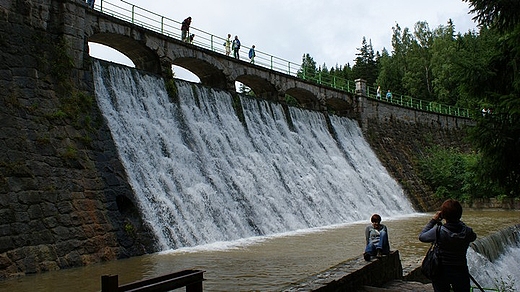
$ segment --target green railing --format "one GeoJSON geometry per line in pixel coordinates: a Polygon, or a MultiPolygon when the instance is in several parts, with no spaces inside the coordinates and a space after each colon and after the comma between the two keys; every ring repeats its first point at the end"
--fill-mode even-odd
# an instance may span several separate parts
{"type": "Polygon", "coordinates": [[[392,93],[392,98],[386,98],[386,92],[381,92],[381,96],[377,96],[377,89],[373,87],[367,87],[367,91],[366,95],[371,98],[414,109],[432,112],[448,115],[461,117],[465,117],[469,118],[473,116],[475,112],[471,111],[467,109],[453,106],[446,105],[431,101],[427,101],[418,99],[408,96],[397,94],[392,93]]]}
{"type": "MultiPolygon", "coordinates": [[[[123,0],[117,2],[117,5],[107,0],[98,0],[95,5],[95,9],[103,13],[123,20],[170,37],[181,39],[181,22],[160,15],[132,4],[123,0]]],[[[298,77],[304,80],[351,93],[355,93],[355,82],[353,81],[320,72],[313,72],[309,74],[301,69],[301,65],[266,53],[255,49],[256,54],[255,61],[255,65],[286,74],[298,77]]],[[[375,88],[367,87],[367,97],[376,99],[405,107],[432,112],[461,117],[471,117],[473,113],[466,109],[460,108],[422,100],[406,96],[395,94],[393,98],[389,100],[384,99],[384,92],[382,98],[378,98],[375,93],[375,88]]],[[[225,50],[224,43],[226,39],[201,30],[194,27],[190,27],[190,34],[196,34],[192,44],[219,53],[225,54],[225,50]]],[[[246,46],[241,46],[240,55],[247,57],[250,48],[246,46]]]]}

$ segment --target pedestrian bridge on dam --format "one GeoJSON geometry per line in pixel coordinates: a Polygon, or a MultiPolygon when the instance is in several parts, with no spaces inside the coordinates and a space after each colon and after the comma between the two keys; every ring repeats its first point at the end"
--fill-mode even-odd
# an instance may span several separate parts
{"type": "MultiPolygon", "coordinates": [[[[189,33],[195,33],[196,37],[192,44],[181,40],[181,22],[165,17],[122,0],[98,0],[93,8],[88,7],[83,0],[69,0],[67,11],[72,11],[79,19],[70,21],[70,34],[76,36],[74,48],[78,48],[79,67],[88,56],[88,42],[98,43],[115,49],[129,58],[134,64],[136,68],[167,77],[172,75],[172,64],[181,67],[191,72],[198,77],[203,85],[215,88],[234,91],[237,81],[250,88],[257,97],[276,101],[285,100],[286,94],[295,99],[301,107],[316,110],[328,110],[341,115],[354,116],[362,110],[358,98],[376,98],[374,90],[367,86],[363,80],[350,81],[336,78],[322,78],[322,76],[307,76],[298,64],[258,51],[256,52],[255,63],[251,64],[248,59],[237,59],[226,55],[223,44],[225,39],[192,27],[189,33]]],[[[395,95],[391,100],[378,100],[383,103],[388,103],[423,111],[432,112],[455,117],[470,117],[469,110],[419,100],[404,96],[395,95]]],[[[242,46],[240,56],[246,56],[249,48],[242,46]]]]}

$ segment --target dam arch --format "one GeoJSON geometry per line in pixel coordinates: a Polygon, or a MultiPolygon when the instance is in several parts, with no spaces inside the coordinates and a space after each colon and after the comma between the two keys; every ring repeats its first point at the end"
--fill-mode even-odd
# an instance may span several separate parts
{"type": "Polygon", "coordinates": [[[254,92],[255,96],[263,98],[270,100],[277,100],[279,93],[276,89],[275,85],[268,80],[264,78],[254,75],[239,75],[235,80],[243,84],[248,87],[254,92]]]}
{"type": "Polygon", "coordinates": [[[219,66],[215,66],[215,63],[210,63],[206,60],[194,57],[189,57],[181,56],[174,58],[171,62],[171,64],[182,68],[192,73],[199,78],[201,84],[203,85],[220,89],[229,89],[230,87],[227,77],[219,66]]]}
{"type": "Polygon", "coordinates": [[[161,66],[159,56],[153,52],[150,48],[130,37],[120,34],[105,32],[100,33],[96,33],[88,37],[88,42],[98,43],[109,47],[116,50],[126,56],[132,61],[136,68],[142,70],[157,74],[161,74],[161,66]]]}

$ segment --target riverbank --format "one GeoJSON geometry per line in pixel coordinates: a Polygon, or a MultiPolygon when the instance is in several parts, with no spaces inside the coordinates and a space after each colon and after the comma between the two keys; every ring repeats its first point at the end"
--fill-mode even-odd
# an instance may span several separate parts
{"type": "Polygon", "coordinates": [[[479,198],[477,199],[473,199],[471,202],[463,203],[462,204],[465,209],[469,208],[475,210],[515,210],[520,211],[520,199],[516,198],[505,198],[501,199],[495,198],[479,198]]]}

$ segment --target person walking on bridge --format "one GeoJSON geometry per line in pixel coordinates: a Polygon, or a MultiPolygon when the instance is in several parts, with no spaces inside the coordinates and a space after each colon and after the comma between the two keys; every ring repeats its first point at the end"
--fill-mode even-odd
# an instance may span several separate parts
{"type": "Polygon", "coordinates": [[[238,36],[235,36],[235,39],[233,40],[232,47],[234,53],[234,57],[235,59],[239,59],[239,52],[241,44],[238,38],[238,36]]]}
{"type": "Polygon", "coordinates": [[[227,38],[224,44],[225,48],[226,56],[229,56],[231,51],[231,34],[228,34],[227,38]]]}
{"type": "Polygon", "coordinates": [[[392,97],[393,97],[391,92],[389,89],[386,94],[386,100],[392,101],[392,97]]]}
{"type": "Polygon", "coordinates": [[[255,45],[254,45],[250,48],[249,53],[250,63],[254,64],[254,59],[256,55],[255,49],[255,45]]]}
{"type": "Polygon", "coordinates": [[[181,28],[181,37],[182,41],[188,42],[187,41],[189,40],[188,36],[191,23],[192,18],[191,17],[187,17],[182,23],[181,28]]]}

